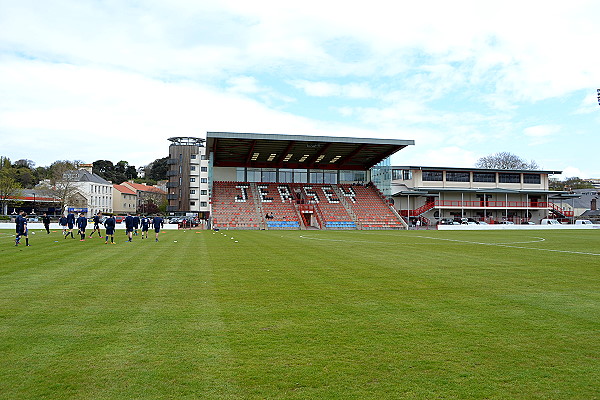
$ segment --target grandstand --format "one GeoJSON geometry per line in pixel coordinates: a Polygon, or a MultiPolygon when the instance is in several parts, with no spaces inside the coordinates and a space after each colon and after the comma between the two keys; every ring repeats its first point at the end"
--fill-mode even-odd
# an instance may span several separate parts
{"type": "Polygon", "coordinates": [[[409,140],[361,139],[357,138],[213,132],[207,132],[207,151],[211,165],[210,176],[211,219],[213,227],[228,229],[401,229],[406,227],[406,223],[372,183],[370,169],[404,147],[415,143],[409,140]]]}

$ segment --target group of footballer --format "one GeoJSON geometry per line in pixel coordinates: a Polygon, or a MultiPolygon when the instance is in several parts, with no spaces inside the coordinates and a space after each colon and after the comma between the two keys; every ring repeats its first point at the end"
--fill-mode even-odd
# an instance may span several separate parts
{"type": "MultiPolygon", "coordinates": [[[[154,227],[155,237],[157,243],[160,231],[164,226],[164,220],[159,214],[151,219],[147,216],[132,215],[128,214],[124,220],[126,234],[128,238],[127,242],[131,242],[133,235],[137,236],[141,227],[141,239],[147,239],[150,226],[154,227]]],[[[85,241],[86,235],[86,231],[88,220],[82,212],[77,218],[73,212],[70,212],[66,215],[61,216],[59,223],[62,228],[62,233],[65,239],[69,237],[74,239],[73,230],[77,226],[80,241],[85,241]]],[[[89,238],[93,237],[94,233],[98,232],[98,236],[102,238],[100,225],[104,225],[105,231],[105,244],[109,243],[114,244],[114,236],[116,225],[116,220],[114,216],[108,216],[103,222],[102,217],[102,212],[98,212],[92,219],[94,226],[89,238]]],[[[15,220],[16,226],[15,247],[20,244],[21,237],[25,237],[26,245],[30,247],[27,224],[27,214],[22,210],[15,220]]],[[[49,234],[49,228],[44,219],[44,224],[49,234]]]]}

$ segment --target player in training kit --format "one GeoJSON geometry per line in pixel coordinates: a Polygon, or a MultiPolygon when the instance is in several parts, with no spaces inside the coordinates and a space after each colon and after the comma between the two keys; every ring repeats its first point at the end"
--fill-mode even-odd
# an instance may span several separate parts
{"type": "Polygon", "coordinates": [[[111,240],[111,244],[115,244],[114,241],[114,233],[116,224],[116,220],[113,216],[109,216],[105,221],[104,224],[106,237],[105,242],[107,245],[109,236],[111,240]]]}
{"type": "Polygon", "coordinates": [[[160,231],[161,227],[164,227],[164,221],[160,214],[153,218],[152,223],[153,226],[155,231],[155,242],[158,242],[158,238],[160,231]]]}
{"type": "Polygon", "coordinates": [[[102,237],[99,225],[101,224],[101,222],[102,212],[98,212],[93,218],[94,227],[92,232],[89,237],[90,238],[92,238],[95,231],[96,232],[97,230],[99,238],[100,237],[102,237]]]}
{"type": "Polygon", "coordinates": [[[26,213],[24,211],[20,211],[19,215],[16,217],[15,221],[16,225],[16,229],[15,246],[18,246],[20,243],[21,236],[24,236],[26,241],[26,246],[30,246],[29,242],[28,233],[26,213]]]}
{"type": "Polygon", "coordinates": [[[138,215],[134,215],[133,217],[133,221],[134,235],[137,236],[138,234],[138,228],[140,224],[140,218],[138,215]]]}
{"type": "Polygon", "coordinates": [[[50,227],[49,229],[50,223],[50,217],[46,214],[48,213],[43,213],[42,221],[48,235],[50,232],[50,227]]]}
{"type": "Polygon", "coordinates": [[[141,235],[142,239],[148,238],[148,233],[150,222],[150,220],[147,216],[143,216],[140,221],[141,225],[141,235]]]}
{"type": "Polygon", "coordinates": [[[85,231],[87,224],[87,219],[82,212],[80,215],[77,219],[76,224],[77,222],[78,232],[80,235],[80,241],[85,241],[85,235],[86,237],[85,231]]]}
{"type": "Polygon", "coordinates": [[[70,233],[72,239],[73,238],[74,238],[73,234],[73,230],[75,223],[75,216],[72,211],[70,211],[67,216],[67,223],[68,231],[65,235],[65,240],[70,233]]]}
{"type": "Polygon", "coordinates": [[[66,216],[62,215],[59,220],[59,223],[62,229],[62,235],[66,236],[67,232],[67,220],[66,216]]]}
{"type": "Polygon", "coordinates": [[[128,238],[128,241],[131,242],[132,240],[132,235],[134,227],[133,217],[128,212],[128,214],[124,221],[125,223],[126,230],[126,234],[128,238]]]}

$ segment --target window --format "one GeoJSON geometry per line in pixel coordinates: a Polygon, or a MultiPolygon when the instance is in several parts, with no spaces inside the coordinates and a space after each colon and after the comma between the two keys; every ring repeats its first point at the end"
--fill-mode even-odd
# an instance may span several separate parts
{"type": "Polygon", "coordinates": [[[207,195],[207,190],[201,190],[201,193],[199,194],[203,195],[207,195]]]}
{"type": "Polygon", "coordinates": [[[207,183],[207,178],[201,178],[201,183],[207,183]]]}
{"type": "Polygon", "coordinates": [[[201,167],[201,172],[207,172],[207,167],[203,167],[205,166],[201,167]]]}
{"type": "Polygon", "coordinates": [[[446,181],[457,182],[469,182],[470,180],[470,173],[468,172],[451,172],[447,171],[446,174],[446,181]]]}
{"type": "Polygon", "coordinates": [[[190,179],[191,184],[192,183],[196,182],[196,178],[192,177],[190,179]]]}
{"type": "Polygon", "coordinates": [[[279,171],[278,178],[278,182],[283,183],[292,183],[293,179],[293,170],[289,169],[280,169],[279,171]]]}
{"type": "Polygon", "coordinates": [[[206,155],[202,155],[201,158],[201,160],[206,160],[206,155]]]}
{"type": "Polygon", "coordinates": [[[520,175],[521,174],[515,173],[500,173],[499,176],[499,182],[502,183],[519,183],[521,182],[520,175]]]}
{"type": "Polygon", "coordinates": [[[191,166],[190,169],[191,171],[195,171],[196,169],[196,167],[195,166],[191,166]]]}
{"type": "Polygon", "coordinates": [[[394,169],[396,170],[392,170],[392,180],[411,180],[412,178],[412,170],[404,170],[394,169]]]}
{"type": "Polygon", "coordinates": [[[297,183],[307,183],[308,181],[308,174],[306,169],[295,169],[293,172],[294,177],[293,178],[294,182],[297,183]]]}
{"type": "Polygon", "coordinates": [[[424,171],[426,170],[422,171],[422,180],[425,181],[442,181],[443,179],[443,172],[441,171],[424,171]]]}
{"type": "Polygon", "coordinates": [[[192,154],[191,157],[191,159],[196,159],[197,155],[196,154],[192,154]]]}
{"type": "Polygon", "coordinates": [[[474,172],[473,175],[473,182],[495,182],[496,180],[496,175],[497,174],[493,173],[474,172]]]}
{"type": "Polygon", "coordinates": [[[203,207],[207,207],[207,202],[200,202],[200,206],[203,207]]]}
{"type": "Polygon", "coordinates": [[[196,192],[196,190],[194,189],[190,189],[190,194],[194,195],[196,192]]]}
{"type": "Polygon", "coordinates": [[[539,174],[524,174],[523,177],[523,181],[524,183],[533,184],[541,184],[541,175],[539,174]]]}
{"type": "Polygon", "coordinates": [[[193,206],[195,206],[196,202],[194,201],[190,201],[190,205],[193,206]]]}

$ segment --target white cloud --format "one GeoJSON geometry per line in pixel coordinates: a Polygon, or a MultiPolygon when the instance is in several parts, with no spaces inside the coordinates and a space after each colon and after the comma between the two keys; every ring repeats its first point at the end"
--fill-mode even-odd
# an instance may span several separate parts
{"type": "Polygon", "coordinates": [[[296,80],[288,82],[293,86],[304,91],[307,95],[317,97],[343,97],[351,99],[365,99],[373,97],[374,93],[368,85],[364,84],[356,84],[352,83],[348,84],[339,84],[320,81],[316,82],[303,80],[296,80]]]}

